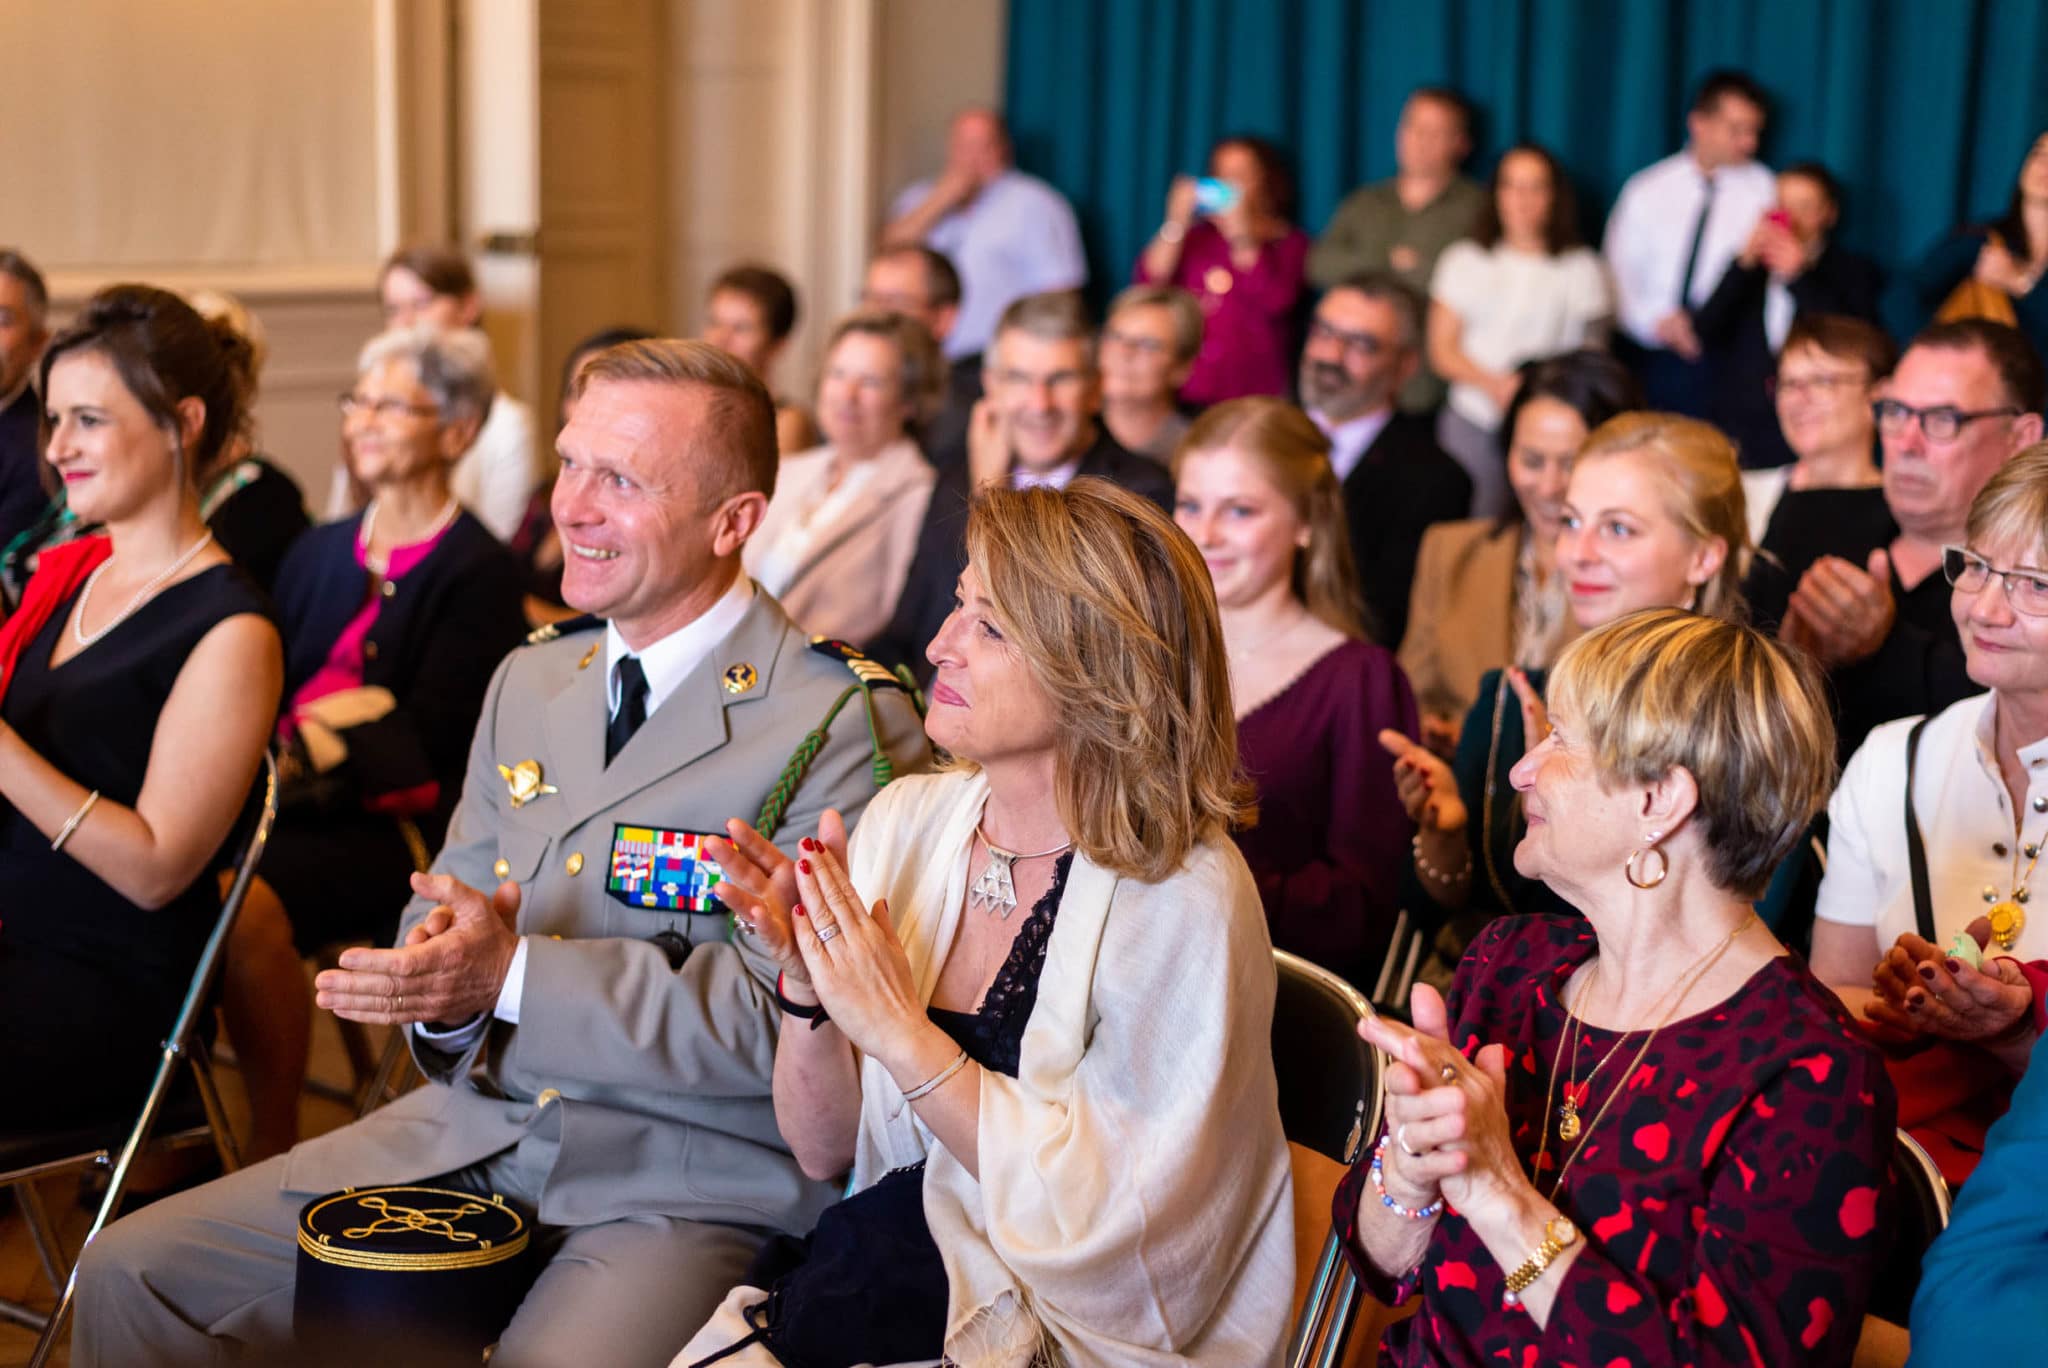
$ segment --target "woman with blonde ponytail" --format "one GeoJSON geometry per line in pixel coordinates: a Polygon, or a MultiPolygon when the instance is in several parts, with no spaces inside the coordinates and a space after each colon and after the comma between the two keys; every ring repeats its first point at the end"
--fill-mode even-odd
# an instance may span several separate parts
{"type": "Polygon", "coordinates": [[[1242,764],[1257,788],[1261,819],[1237,840],[1258,882],[1274,942],[1361,983],[1377,972],[1398,910],[1397,893],[1408,856],[1409,826],[1374,740],[1381,728],[1413,729],[1418,712],[1407,678],[1390,652],[1366,639],[1339,482],[1328,460],[1329,442],[1298,408],[1277,399],[1247,398],[1216,405],[1193,424],[1176,453],[1177,521],[1199,547],[1215,586],[1228,658],[1242,764]]]}

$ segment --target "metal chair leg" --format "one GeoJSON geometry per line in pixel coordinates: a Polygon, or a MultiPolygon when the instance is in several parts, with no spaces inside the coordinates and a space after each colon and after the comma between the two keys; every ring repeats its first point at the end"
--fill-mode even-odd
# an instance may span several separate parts
{"type": "Polygon", "coordinates": [[[238,1142],[220,1097],[205,1045],[195,1039],[187,1056],[219,1158],[226,1173],[236,1172],[243,1166],[238,1142]]]}
{"type": "Polygon", "coordinates": [[[412,1059],[403,1028],[394,1028],[390,1033],[375,1071],[366,1081],[355,1099],[356,1115],[359,1119],[394,1098],[398,1081],[409,1076],[412,1068],[412,1059]]]}
{"type": "Polygon", "coordinates": [[[15,1187],[16,1197],[44,1272],[53,1291],[61,1288],[69,1273],[69,1264],[50,1221],[39,1191],[33,1182],[24,1182],[15,1187]]]}

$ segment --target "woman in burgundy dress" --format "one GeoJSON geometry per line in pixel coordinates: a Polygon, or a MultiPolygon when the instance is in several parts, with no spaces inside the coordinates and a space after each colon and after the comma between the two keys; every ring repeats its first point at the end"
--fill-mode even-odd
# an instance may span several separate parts
{"type": "Polygon", "coordinates": [[[1245,395],[1284,395],[1292,384],[1310,238],[1291,219],[1295,193],[1280,149],[1262,139],[1235,135],[1219,140],[1211,150],[1207,182],[1179,175],[1170,187],[1164,223],[1140,255],[1133,276],[1135,283],[1176,285],[1195,296],[1205,319],[1202,341],[1180,394],[1188,405],[1202,407],[1245,395]]]}
{"type": "Polygon", "coordinates": [[[1328,441],[1298,408],[1276,399],[1248,398],[1221,403],[1198,419],[1182,441],[1176,461],[1177,521],[1201,549],[1215,585],[1229,657],[1242,764],[1258,789],[1259,823],[1237,834],[1238,844],[1258,881],[1274,943],[1361,983],[1369,982],[1390,940],[1411,832],[1390,770],[1375,759],[1379,729],[1415,727],[1418,713],[1406,676],[1389,651],[1365,639],[1340,489],[1328,459],[1328,441]]]}
{"type": "Polygon", "coordinates": [[[1849,1364],[1879,1257],[1896,1100],[1879,1058],[1858,1036],[1840,1004],[1752,913],[1750,902],[1828,796],[1835,744],[1827,704],[1809,667],[1751,628],[1667,608],[1634,614],[1595,630],[1568,649],[1549,679],[1550,734],[1513,768],[1529,821],[1514,860],[1585,914],[1505,917],[1488,926],[1461,963],[1447,1003],[1426,985],[1414,990],[1413,1030],[1376,1018],[1362,1032],[1390,1054],[1386,1134],[1340,1187],[1334,1214],[1352,1264],[1371,1293],[1391,1303],[1420,1295],[1420,1313],[1387,1332],[1380,1361],[1398,1364],[1849,1364]]]}

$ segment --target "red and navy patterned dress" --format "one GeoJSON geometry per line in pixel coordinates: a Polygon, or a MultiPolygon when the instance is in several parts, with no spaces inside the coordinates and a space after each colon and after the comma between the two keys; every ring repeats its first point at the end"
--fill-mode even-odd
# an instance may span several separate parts
{"type": "MultiPolygon", "coordinates": [[[[1666,1026],[1597,1128],[1590,1129],[1556,1204],[1576,1223],[1585,1246],[1564,1273],[1546,1328],[1501,1303],[1505,1272],[1455,1210],[1441,1216],[1419,1268],[1398,1282],[1378,1273],[1356,1246],[1356,1214],[1367,1165],[1355,1167],[1338,1190],[1334,1211],[1350,1260],[1368,1291],[1391,1305],[1420,1292],[1419,1313],[1387,1331],[1381,1363],[1532,1368],[1539,1366],[1849,1364],[1884,1241],[1879,1229],[1897,1105],[1880,1057],[1858,1036],[1838,1003],[1795,956],[1770,960],[1723,1004],[1666,1026]]],[[[1460,964],[1448,1001],[1452,1038],[1468,1059],[1489,1042],[1511,1045],[1507,1106],[1518,1152],[1533,1163],[1547,1084],[1566,1017],[1557,997],[1564,982],[1597,950],[1592,929],[1577,918],[1526,914],[1488,926],[1460,964]]],[[[1615,1033],[1583,1027],[1582,1072],[1618,1041],[1615,1033]]],[[[1589,1122],[1619,1080],[1602,1071],[1580,1109],[1589,1122]]],[[[1555,1134],[1538,1189],[1548,1195],[1559,1159],[1555,1134]]],[[[1619,1050],[1611,1070],[1627,1068],[1640,1038],[1619,1050]]]]}

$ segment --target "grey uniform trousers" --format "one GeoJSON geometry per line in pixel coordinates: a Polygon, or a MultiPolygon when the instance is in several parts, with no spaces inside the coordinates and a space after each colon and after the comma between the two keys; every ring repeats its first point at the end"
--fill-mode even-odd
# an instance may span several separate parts
{"type": "MultiPolygon", "coordinates": [[[[124,1216],[106,1228],[81,1257],[72,1361],[79,1368],[292,1363],[291,1324],[299,1213],[311,1195],[280,1190],[288,1157],[281,1156],[124,1216]]],[[[744,1275],[766,1231],[650,1215],[580,1227],[542,1227],[535,1233],[548,1262],[500,1340],[492,1368],[580,1368],[584,1365],[663,1368],[744,1275]]],[[[462,1186],[486,1187],[534,1206],[546,1171],[521,1159],[516,1146],[464,1172],[462,1186]]],[[[377,1361],[376,1346],[365,1346],[364,1363],[377,1361]]]]}

